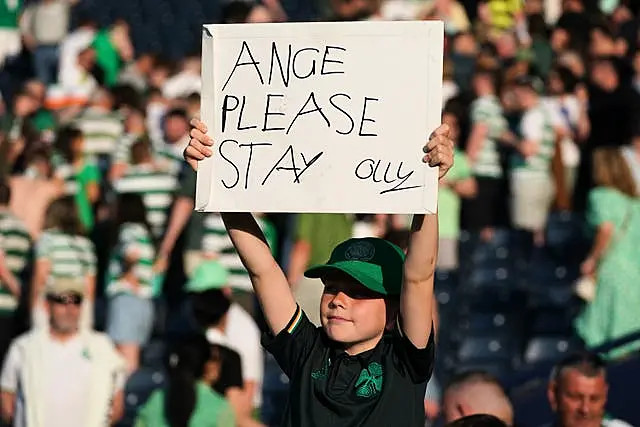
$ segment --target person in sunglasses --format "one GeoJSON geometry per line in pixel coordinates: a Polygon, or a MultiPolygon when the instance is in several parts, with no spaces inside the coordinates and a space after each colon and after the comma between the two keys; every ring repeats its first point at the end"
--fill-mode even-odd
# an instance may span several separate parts
{"type": "Polygon", "coordinates": [[[0,379],[0,397],[3,420],[15,427],[52,427],[56,426],[75,427],[101,427],[117,421],[122,415],[124,403],[123,392],[126,374],[126,365],[107,335],[79,327],[82,303],[85,296],[84,282],[71,278],[58,278],[48,284],[46,290],[46,310],[49,321],[48,328],[33,329],[13,341],[3,367],[0,379]]]}

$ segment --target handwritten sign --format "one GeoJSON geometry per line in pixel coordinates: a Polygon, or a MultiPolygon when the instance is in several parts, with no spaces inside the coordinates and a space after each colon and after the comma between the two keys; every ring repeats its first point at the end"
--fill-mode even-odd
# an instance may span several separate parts
{"type": "Polygon", "coordinates": [[[442,81],[443,27],[441,22],[294,23],[278,24],[205,25],[203,29],[202,101],[201,116],[214,140],[213,157],[199,162],[197,183],[196,208],[201,211],[415,213],[435,212],[437,203],[437,170],[424,165],[422,149],[431,133],[440,123],[442,81]]]}

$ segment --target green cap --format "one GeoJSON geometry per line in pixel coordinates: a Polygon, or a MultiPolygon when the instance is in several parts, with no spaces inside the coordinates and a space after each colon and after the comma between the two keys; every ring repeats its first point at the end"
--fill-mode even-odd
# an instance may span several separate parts
{"type": "Polygon", "coordinates": [[[321,278],[331,271],[340,271],[347,274],[370,290],[385,295],[395,296],[400,294],[403,274],[403,268],[405,256],[403,251],[397,246],[383,239],[366,237],[368,238],[353,238],[341,243],[333,250],[329,260],[326,264],[313,266],[305,272],[305,276],[311,278],[321,278]]]}
{"type": "Polygon", "coordinates": [[[207,260],[199,264],[194,271],[191,278],[186,285],[186,291],[195,293],[202,292],[212,289],[220,289],[225,288],[228,284],[229,274],[226,268],[216,260],[207,260]]]}

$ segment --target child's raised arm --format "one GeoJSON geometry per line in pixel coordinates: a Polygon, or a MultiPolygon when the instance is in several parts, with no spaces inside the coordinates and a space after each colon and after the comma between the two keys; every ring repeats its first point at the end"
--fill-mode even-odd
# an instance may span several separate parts
{"type": "Polygon", "coordinates": [[[296,310],[296,304],[285,274],[275,260],[263,234],[256,221],[250,213],[223,213],[222,217],[232,242],[249,274],[253,286],[271,331],[276,334],[283,330],[290,321],[296,310]]]}
{"type": "MultiPolygon", "coordinates": [[[[437,258],[438,238],[438,218],[436,213],[425,215],[415,215],[412,223],[410,240],[404,267],[404,275],[400,301],[400,310],[402,322],[402,332],[416,348],[425,348],[428,344],[432,328],[433,308],[433,295],[434,277],[437,258]]],[[[440,171],[439,176],[443,177],[453,164],[453,143],[449,138],[449,129],[447,125],[442,125],[434,133],[425,148],[426,155],[424,159],[431,167],[439,166],[440,171]]]]}
{"type": "MultiPolygon", "coordinates": [[[[250,213],[223,213],[222,218],[232,242],[250,276],[251,281],[265,316],[268,325],[273,333],[277,334],[287,326],[296,311],[296,303],[284,273],[275,260],[263,234],[260,228],[250,213]]],[[[196,119],[192,121],[191,141],[184,154],[185,158],[193,169],[197,169],[197,162],[212,155],[211,147],[213,143],[212,139],[206,135],[207,129],[204,123],[196,119]]]]}

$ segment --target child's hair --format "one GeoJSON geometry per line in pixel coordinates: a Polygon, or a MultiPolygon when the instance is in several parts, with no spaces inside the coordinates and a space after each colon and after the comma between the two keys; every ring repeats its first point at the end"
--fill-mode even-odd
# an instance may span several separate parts
{"type": "Polygon", "coordinates": [[[79,218],[78,210],[76,206],[74,196],[63,196],[51,202],[46,211],[44,222],[44,230],[53,229],[57,229],[65,234],[72,235],[84,235],[84,230],[81,222],[79,218]]]}
{"type": "Polygon", "coordinates": [[[130,150],[131,163],[134,165],[138,165],[149,159],[152,153],[151,143],[147,137],[141,137],[134,142],[131,147],[130,150]]]}
{"type": "Polygon", "coordinates": [[[507,427],[506,423],[505,423],[498,418],[492,415],[484,414],[477,414],[464,417],[449,423],[444,427],[507,427]]]}
{"type": "Polygon", "coordinates": [[[218,325],[230,308],[231,302],[221,289],[210,289],[202,292],[192,294],[191,300],[194,319],[202,329],[206,329],[218,325]]]}
{"type": "Polygon", "coordinates": [[[72,148],[73,142],[79,138],[83,137],[82,131],[76,127],[71,125],[66,125],[68,126],[64,126],[58,130],[54,144],[55,148],[58,152],[67,162],[71,163],[74,159],[74,154],[72,148]]]}
{"type": "Polygon", "coordinates": [[[187,427],[197,403],[197,383],[204,375],[206,366],[211,358],[211,351],[210,346],[205,337],[201,335],[194,335],[179,343],[175,347],[170,353],[167,361],[168,381],[164,402],[164,411],[166,420],[170,427],[187,427]]]}

